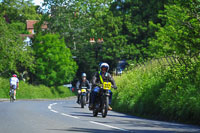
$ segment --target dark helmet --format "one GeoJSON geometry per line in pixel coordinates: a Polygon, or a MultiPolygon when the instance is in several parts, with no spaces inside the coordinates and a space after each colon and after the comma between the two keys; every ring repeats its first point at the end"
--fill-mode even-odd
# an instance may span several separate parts
{"type": "Polygon", "coordinates": [[[86,77],[86,73],[82,73],[82,77],[86,77]]]}

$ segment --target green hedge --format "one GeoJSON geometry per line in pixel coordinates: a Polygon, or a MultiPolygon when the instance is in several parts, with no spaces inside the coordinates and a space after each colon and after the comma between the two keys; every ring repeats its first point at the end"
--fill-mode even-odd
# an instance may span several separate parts
{"type": "Polygon", "coordinates": [[[134,68],[133,70],[127,72],[121,76],[115,77],[118,88],[117,90],[114,90],[112,106],[113,106],[114,110],[135,115],[140,116],[157,119],[179,121],[189,123],[200,124],[200,62],[192,62],[194,63],[189,62],[185,65],[177,64],[171,67],[167,67],[156,62],[153,62],[153,64],[147,64],[146,66],[134,68]]]}
{"type": "Polygon", "coordinates": [[[8,80],[1,78],[0,79],[0,98],[7,98],[8,97],[9,89],[9,80],[8,80]]]}
{"type": "MultiPolygon", "coordinates": [[[[20,81],[19,86],[19,90],[17,90],[17,99],[38,99],[51,98],[49,99],[58,98],[65,98],[70,96],[74,96],[74,92],[73,94],[67,87],[62,86],[56,87],[52,87],[50,88],[43,85],[35,86],[28,84],[22,81],[20,81]]],[[[9,81],[8,79],[0,78],[0,98],[9,98],[9,81]]]]}

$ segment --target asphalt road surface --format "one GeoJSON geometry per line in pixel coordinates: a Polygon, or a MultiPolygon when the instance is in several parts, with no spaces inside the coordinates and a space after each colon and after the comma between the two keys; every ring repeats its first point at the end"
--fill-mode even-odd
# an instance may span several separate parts
{"type": "Polygon", "coordinates": [[[101,114],[97,117],[93,117],[91,111],[86,108],[82,109],[79,105],[75,103],[76,99],[71,99],[69,100],[41,101],[19,100],[13,103],[6,101],[0,102],[0,133],[63,133],[67,132],[71,133],[76,132],[84,132],[95,133],[102,132],[106,133],[113,132],[120,132],[147,133],[170,132],[168,133],[175,132],[179,132],[183,133],[188,132],[196,132],[200,133],[200,127],[196,126],[165,122],[149,120],[123,114],[112,111],[108,111],[108,116],[102,119],[101,114]]]}

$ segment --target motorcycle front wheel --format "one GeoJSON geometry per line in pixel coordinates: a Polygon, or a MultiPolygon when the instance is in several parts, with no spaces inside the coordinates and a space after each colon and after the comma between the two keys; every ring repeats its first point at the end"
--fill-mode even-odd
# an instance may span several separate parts
{"type": "Polygon", "coordinates": [[[84,108],[84,106],[86,103],[86,97],[87,96],[83,95],[81,97],[81,108],[84,108]]]}
{"type": "Polygon", "coordinates": [[[102,116],[104,119],[107,115],[109,104],[109,97],[107,95],[104,100],[102,111],[102,116]]]}

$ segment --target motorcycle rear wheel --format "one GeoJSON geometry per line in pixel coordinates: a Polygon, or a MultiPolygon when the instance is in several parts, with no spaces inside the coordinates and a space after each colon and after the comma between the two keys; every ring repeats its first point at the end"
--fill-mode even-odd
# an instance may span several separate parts
{"type": "Polygon", "coordinates": [[[98,113],[98,111],[95,107],[93,110],[93,116],[96,117],[97,117],[98,113]]]}

